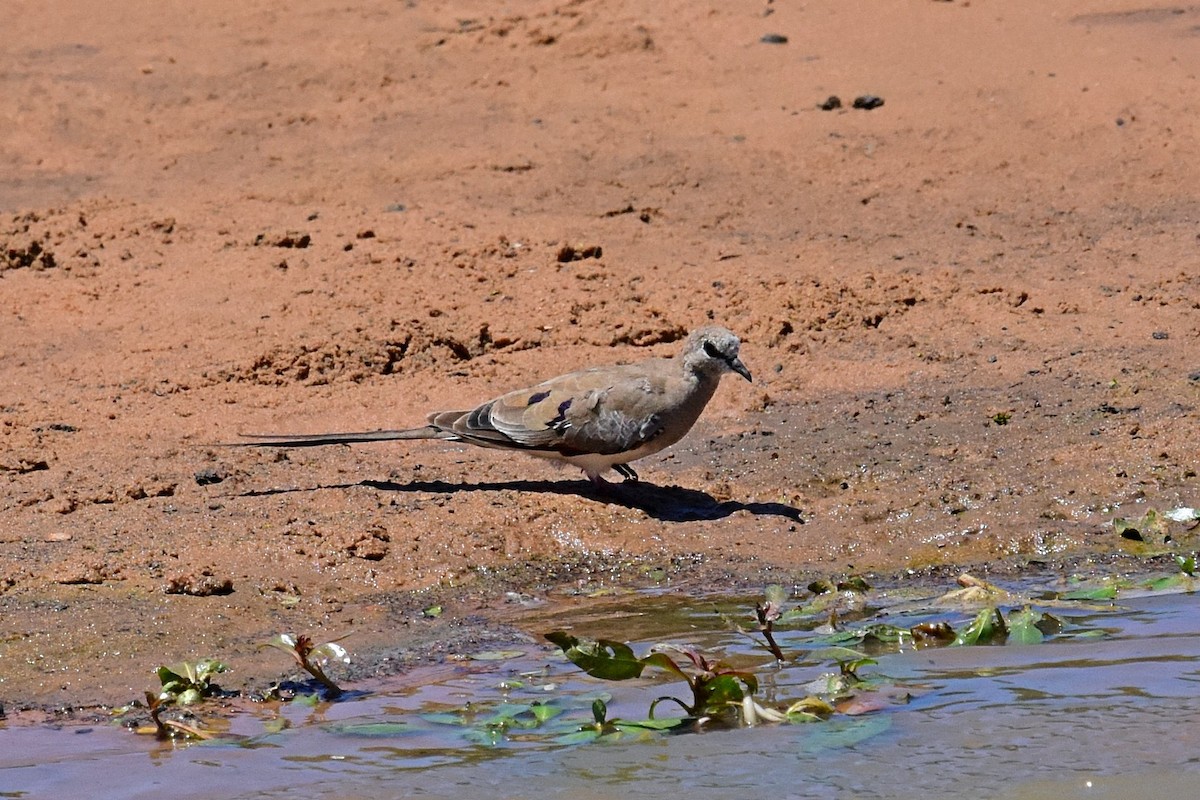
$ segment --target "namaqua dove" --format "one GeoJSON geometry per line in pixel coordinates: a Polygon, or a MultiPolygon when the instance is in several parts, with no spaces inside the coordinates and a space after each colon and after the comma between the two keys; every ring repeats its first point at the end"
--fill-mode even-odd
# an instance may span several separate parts
{"type": "Polygon", "coordinates": [[[396,440],[436,439],[466,443],[482,447],[514,451],[579,467],[594,484],[606,483],[601,475],[611,468],[628,481],[637,481],[637,474],[628,463],[658,452],[680,440],[690,430],[713,395],[723,375],[732,371],[751,381],[751,373],[739,358],[740,339],[727,329],[709,325],[689,334],[679,357],[655,358],[634,364],[593,367],[556,377],[528,388],[512,391],[470,410],[430,413],[427,425],[418,428],[347,433],[283,435],[252,434],[240,445],[271,447],[302,447],[396,440]]]}

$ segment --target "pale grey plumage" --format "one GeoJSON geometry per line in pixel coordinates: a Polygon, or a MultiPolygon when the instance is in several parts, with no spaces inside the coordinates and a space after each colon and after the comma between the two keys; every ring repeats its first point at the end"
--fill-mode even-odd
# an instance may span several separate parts
{"type": "Polygon", "coordinates": [[[513,450],[577,466],[594,482],[604,482],[600,475],[612,467],[629,481],[638,478],[628,462],[656,453],[681,439],[691,428],[715,392],[721,377],[732,371],[751,381],[751,374],[739,358],[740,341],[731,331],[710,325],[690,333],[678,358],[655,358],[636,364],[595,367],[566,374],[525,389],[513,391],[468,411],[431,413],[426,426],[414,429],[303,435],[251,435],[251,446],[294,447],[410,439],[438,439],[464,442],[483,447],[513,450]]]}

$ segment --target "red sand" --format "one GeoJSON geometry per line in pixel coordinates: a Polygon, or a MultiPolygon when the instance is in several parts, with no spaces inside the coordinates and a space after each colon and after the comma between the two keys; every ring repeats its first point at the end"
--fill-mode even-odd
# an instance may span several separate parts
{"type": "MultiPolygon", "coordinates": [[[[421,637],[406,590],[475,584],[483,569],[634,559],[678,567],[696,555],[718,571],[772,567],[785,576],[1111,550],[1113,514],[1197,504],[1200,371],[1200,9],[1108,1],[728,3],[533,0],[506,5],[415,0],[78,4],[8,0],[0,15],[0,577],[0,700],[12,706],[125,701],[152,687],[154,665],[214,655],[240,667],[234,682],[265,684],[287,665],[254,647],[281,629],[355,635],[347,644],[364,654],[421,637]],[[458,407],[579,366],[672,353],[687,330],[712,320],[738,331],[756,384],[727,380],[695,432],[669,452],[636,465],[648,485],[605,499],[546,463],[437,442],[280,452],[212,448],[247,431],[310,432],[418,425],[428,410],[458,407]],[[563,246],[603,248],[600,256],[560,261],[563,246]],[[884,99],[873,111],[849,107],[862,94],[884,99]]],[[[484,592],[422,635],[448,637],[458,613],[497,614],[484,592]]]]}

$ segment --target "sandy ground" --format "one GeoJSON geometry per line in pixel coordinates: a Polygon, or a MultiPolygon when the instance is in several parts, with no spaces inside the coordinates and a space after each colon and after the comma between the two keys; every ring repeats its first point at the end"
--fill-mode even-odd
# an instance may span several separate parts
{"type": "Polygon", "coordinates": [[[153,666],[215,654],[236,668],[227,685],[266,686],[288,667],[255,645],[284,629],[347,639],[366,671],[388,672],[429,649],[464,647],[512,614],[493,580],[535,596],[648,579],[719,588],[720,578],[768,572],[785,581],[826,573],[1085,558],[1117,549],[1112,516],[1198,503],[1200,450],[1200,5],[1150,7],[1134,0],[632,2],[628,0],[176,2],[9,0],[0,6],[0,478],[0,699],[8,708],[125,702],[154,687],[153,666]],[[637,464],[644,483],[597,495],[572,470],[436,441],[283,452],[216,447],[243,432],[352,430],[420,424],[429,410],[460,407],[579,366],[674,354],[687,331],[712,320],[739,332],[755,384],[728,378],[694,432],[670,451],[637,464]],[[418,613],[432,596],[449,604],[436,621],[418,613]],[[863,95],[883,99],[873,110],[851,107],[863,95]]]}

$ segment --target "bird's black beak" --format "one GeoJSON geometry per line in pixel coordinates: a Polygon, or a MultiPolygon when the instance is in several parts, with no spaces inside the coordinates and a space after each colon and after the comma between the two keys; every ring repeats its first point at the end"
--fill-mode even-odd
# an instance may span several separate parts
{"type": "Polygon", "coordinates": [[[752,382],[752,377],[750,372],[743,362],[738,358],[736,357],[728,362],[730,369],[745,378],[747,381],[752,382]]]}

